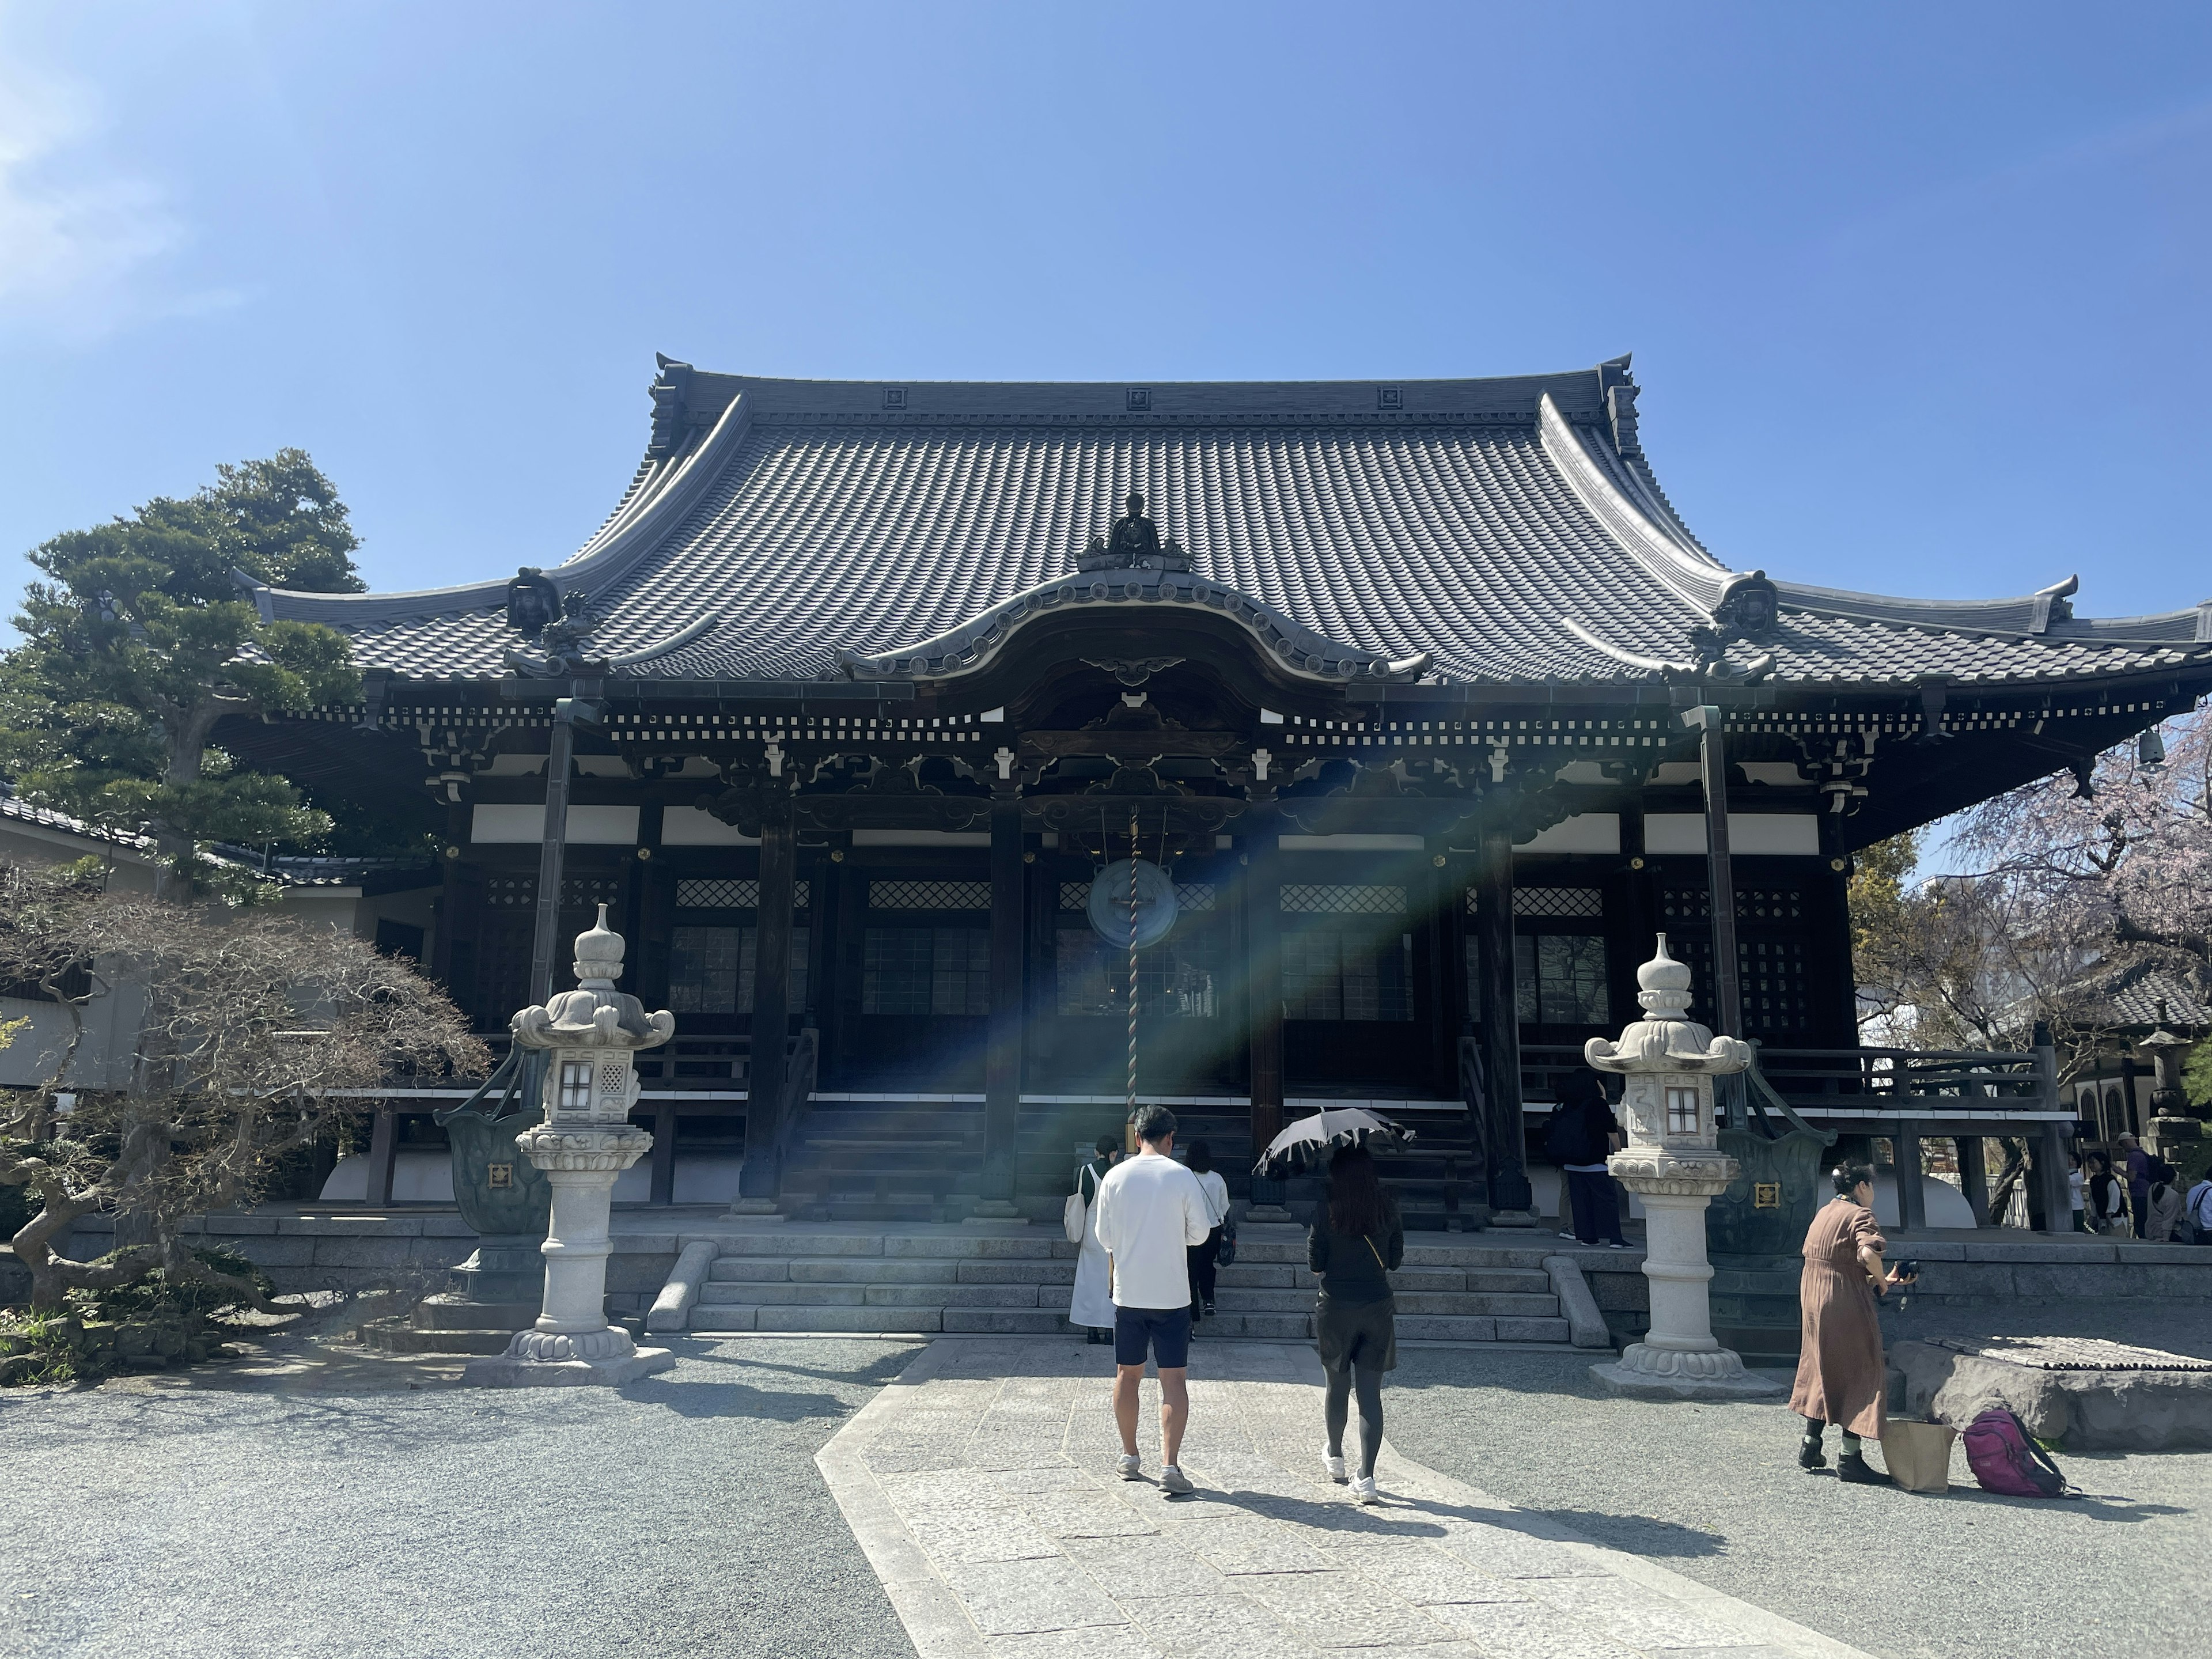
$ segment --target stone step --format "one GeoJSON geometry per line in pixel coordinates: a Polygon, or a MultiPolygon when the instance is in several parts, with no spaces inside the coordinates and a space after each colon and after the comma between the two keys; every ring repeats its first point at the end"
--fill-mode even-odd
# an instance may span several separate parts
{"type": "Polygon", "coordinates": [[[709,1282],[700,1286],[700,1302],[721,1305],[796,1305],[906,1307],[1038,1308],[1041,1291],[1057,1291],[1060,1287],[1030,1285],[890,1284],[887,1285],[849,1285],[781,1282],[726,1283],[709,1282]]]}
{"type": "Polygon", "coordinates": [[[424,1329],[398,1322],[378,1322],[362,1325],[358,1334],[366,1346],[390,1354],[433,1354],[495,1355],[505,1352],[514,1332],[504,1329],[424,1329]]]}
{"type": "MultiPolygon", "coordinates": [[[[1555,1251],[1547,1245],[1510,1246],[1416,1243],[1410,1236],[1403,1255],[1406,1267],[1458,1268],[1464,1271],[1510,1269],[1540,1270],[1545,1258],[1555,1251]]],[[[1237,1253],[1237,1266],[1293,1264],[1303,1269],[1307,1258],[1307,1247],[1303,1236],[1295,1240],[1255,1239],[1246,1234],[1240,1234],[1237,1253]]]]}
{"type": "Polygon", "coordinates": [[[962,1263],[957,1259],[939,1260],[881,1257],[795,1256],[786,1259],[724,1256],[711,1264],[708,1279],[714,1283],[754,1283],[776,1281],[823,1284],[922,1283],[951,1284],[958,1281],[962,1263]]]}
{"type": "Polygon", "coordinates": [[[417,1331],[478,1331],[502,1329],[511,1332],[532,1326],[540,1311],[540,1303],[477,1303],[438,1294],[423,1299],[409,1316],[409,1324],[417,1331]]]}
{"type": "MultiPolygon", "coordinates": [[[[1402,1267],[1389,1276],[1397,1291],[1475,1291],[1502,1294],[1518,1293],[1549,1294],[1549,1275],[1541,1269],[1434,1267],[1402,1267]]],[[[1218,1269],[1218,1283],[1222,1287],[1316,1290],[1320,1281],[1300,1263],[1247,1264],[1241,1258],[1236,1265],[1218,1269]]]]}
{"type": "MultiPolygon", "coordinates": [[[[1398,1314],[1555,1316],[1559,1312],[1556,1297],[1549,1294],[1513,1294],[1496,1295],[1455,1291],[1397,1292],[1395,1301],[1398,1314]]],[[[1313,1310],[1316,1294],[1310,1289],[1273,1290],[1231,1289],[1224,1287],[1218,1291],[1218,1304],[1224,1310],[1255,1311],[1313,1310]]]]}
{"type": "Polygon", "coordinates": [[[933,1333],[943,1331],[943,1310],[934,1308],[801,1306],[764,1307],[754,1310],[754,1322],[748,1328],[755,1330],[933,1333]]]}

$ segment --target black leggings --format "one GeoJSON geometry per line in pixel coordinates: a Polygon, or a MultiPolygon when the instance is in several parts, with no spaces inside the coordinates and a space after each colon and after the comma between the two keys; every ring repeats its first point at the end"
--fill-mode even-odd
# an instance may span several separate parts
{"type": "Polygon", "coordinates": [[[1371,1479],[1382,1437],[1382,1370],[1361,1366],[1351,1366],[1326,1372],[1325,1421],[1331,1453],[1340,1456],[1349,1414],[1350,1398],[1356,1388],[1361,1427],[1361,1455],[1358,1474],[1371,1479]]]}
{"type": "Polygon", "coordinates": [[[1189,1279],[1194,1296],[1194,1316],[1214,1300],[1217,1284],[1218,1260],[1223,1230],[1215,1226],[1203,1243],[1187,1247],[1189,1279]]]}

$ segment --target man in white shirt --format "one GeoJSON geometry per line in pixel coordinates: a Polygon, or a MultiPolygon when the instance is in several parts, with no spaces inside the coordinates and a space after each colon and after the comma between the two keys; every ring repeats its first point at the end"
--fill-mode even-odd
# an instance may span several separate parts
{"type": "Polygon", "coordinates": [[[1170,1156],[1177,1121],[1166,1109],[1152,1104],[1139,1109],[1133,1121],[1140,1152],[1115,1166],[1101,1183],[1096,1204],[1096,1232],[1109,1255],[1115,1319],[1115,1413],[1122,1448],[1118,1471],[1124,1480],[1142,1478],[1136,1443],[1139,1386],[1148,1351],[1157,1362],[1160,1382],[1164,1468],[1160,1485],[1170,1494],[1194,1490],[1176,1462],[1188,1418],[1187,1366],[1191,1323],[1188,1249],[1206,1239],[1211,1227],[1207,1202],[1196,1176],[1170,1156]]]}

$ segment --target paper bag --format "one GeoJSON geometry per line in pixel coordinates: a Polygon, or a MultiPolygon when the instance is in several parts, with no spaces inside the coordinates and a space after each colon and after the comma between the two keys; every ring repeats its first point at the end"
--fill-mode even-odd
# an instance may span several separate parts
{"type": "Polygon", "coordinates": [[[1957,1431],[1949,1425],[1894,1418],[1887,1419],[1881,1437],[1884,1461],[1894,1483],[1905,1491],[1943,1494],[1948,1492],[1948,1469],[1957,1431]]]}

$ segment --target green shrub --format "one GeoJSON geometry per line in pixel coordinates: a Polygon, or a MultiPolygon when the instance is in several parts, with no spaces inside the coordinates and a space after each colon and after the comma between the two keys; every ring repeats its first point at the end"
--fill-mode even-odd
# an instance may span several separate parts
{"type": "MultiPolygon", "coordinates": [[[[134,1284],[106,1290],[71,1291],[64,1311],[54,1316],[0,1311],[0,1386],[52,1385],[93,1382],[117,1373],[199,1364],[220,1352],[223,1328],[218,1316],[241,1304],[216,1288],[188,1280],[173,1280],[159,1268],[134,1284]]],[[[201,1262],[225,1274],[246,1279],[265,1297],[273,1294],[274,1285],[258,1268],[234,1250],[219,1246],[191,1252],[201,1262]]]]}

